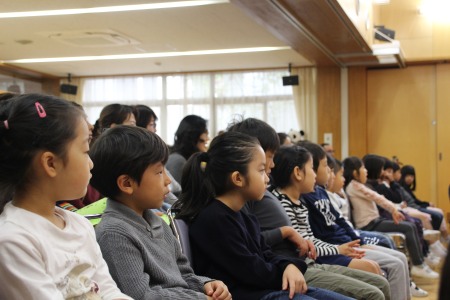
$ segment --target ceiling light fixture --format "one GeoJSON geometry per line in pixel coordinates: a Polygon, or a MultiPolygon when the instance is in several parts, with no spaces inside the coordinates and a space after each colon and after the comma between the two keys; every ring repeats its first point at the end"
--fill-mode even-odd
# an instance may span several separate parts
{"type": "Polygon", "coordinates": [[[112,6],[85,8],[64,9],[35,11],[15,12],[10,12],[0,13],[0,18],[15,18],[30,17],[53,16],[84,14],[100,13],[129,11],[150,10],[157,9],[176,8],[198,6],[216,4],[229,3],[229,0],[194,0],[190,1],[181,1],[157,3],[151,3],[130,5],[112,6]]]}
{"type": "Polygon", "coordinates": [[[206,50],[189,51],[171,52],[150,53],[128,54],[109,55],[99,56],[90,56],[68,57],[42,58],[19,59],[15,60],[8,60],[0,61],[0,63],[22,64],[33,63],[42,63],[63,62],[84,61],[107,60],[141,59],[144,58],[157,58],[170,57],[189,56],[210,55],[225,54],[246,53],[275,51],[284,50],[290,50],[290,47],[256,47],[252,48],[242,48],[228,49],[206,50]]]}
{"type": "Polygon", "coordinates": [[[433,20],[440,21],[448,22],[448,12],[450,9],[450,3],[446,0],[445,1],[441,0],[427,0],[429,1],[424,1],[422,5],[418,8],[418,12],[422,15],[433,20]]]}

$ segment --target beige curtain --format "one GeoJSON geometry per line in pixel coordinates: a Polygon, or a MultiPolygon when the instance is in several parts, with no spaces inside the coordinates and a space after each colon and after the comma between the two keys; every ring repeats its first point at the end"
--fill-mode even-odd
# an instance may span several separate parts
{"type": "Polygon", "coordinates": [[[310,141],[317,142],[317,68],[308,67],[306,68],[296,68],[292,69],[292,75],[299,75],[299,86],[293,86],[293,93],[296,112],[300,127],[305,133],[305,138],[310,141]]]}
{"type": "Polygon", "coordinates": [[[69,84],[77,86],[77,94],[75,95],[68,94],[62,93],[60,94],[60,98],[70,101],[73,101],[81,105],[83,104],[82,101],[83,87],[84,79],[82,78],[72,78],[70,82],[70,84],[67,79],[60,80],[60,84],[69,84]]]}

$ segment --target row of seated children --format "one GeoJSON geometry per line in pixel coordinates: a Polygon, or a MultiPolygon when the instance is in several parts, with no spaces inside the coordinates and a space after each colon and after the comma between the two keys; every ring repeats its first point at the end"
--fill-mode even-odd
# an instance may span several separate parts
{"type": "MultiPolygon", "coordinates": [[[[89,134],[82,112],[59,100],[37,95],[27,95],[18,98],[0,126],[2,140],[1,181],[5,208],[0,218],[1,225],[4,250],[1,266],[4,282],[13,283],[0,289],[2,298],[65,298],[80,296],[109,299],[130,299],[117,289],[109,274],[91,233],[86,241],[87,222],[71,213],[55,208],[57,199],[72,199],[80,197],[86,186],[92,164],[87,153],[89,134]],[[29,219],[29,223],[17,220],[23,215],[29,219]],[[58,265],[57,257],[64,257],[66,261],[58,265]],[[78,225],[80,231],[76,236],[74,225],[78,225]],[[12,163],[19,165],[18,170],[11,168],[12,163]]],[[[328,299],[349,299],[335,293],[311,287],[307,288],[302,273],[306,265],[302,260],[274,255],[259,237],[259,226],[252,217],[239,211],[243,206],[262,197],[272,164],[266,169],[267,154],[255,139],[241,133],[227,133],[213,142],[207,154],[195,154],[188,163],[187,172],[190,176],[183,187],[181,216],[191,214],[191,236],[196,255],[194,262],[197,271],[203,275],[212,272],[227,283],[235,299],[274,299],[282,293],[286,297],[328,299]],[[201,227],[202,220],[208,224],[201,227]]],[[[138,292],[157,296],[167,292],[190,291],[196,295],[184,297],[191,299],[197,298],[230,299],[231,295],[223,283],[194,275],[167,225],[147,210],[161,205],[170,180],[165,174],[164,163],[167,158],[167,147],[157,136],[143,129],[119,126],[102,134],[94,145],[91,153],[95,162],[92,184],[110,197],[104,219],[98,228],[98,239],[111,272],[118,285],[132,287],[126,294],[138,292]],[[139,233],[142,229],[151,241],[164,239],[160,245],[150,245],[139,233]],[[120,170],[111,160],[128,161],[120,170]],[[165,263],[158,261],[162,251],[167,253],[165,263]],[[172,285],[173,289],[166,292],[165,284],[172,285]],[[160,249],[158,253],[152,253],[152,246],[160,249]],[[101,161],[108,152],[110,160],[101,161]],[[144,161],[139,167],[131,162],[144,161]],[[147,142],[148,147],[140,147],[143,142],[147,142]]],[[[389,297],[381,276],[374,275],[374,285],[384,291],[381,299],[389,297]]],[[[314,247],[305,241],[307,251],[314,257],[314,247]]],[[[303,241],[298,235],[290,235],[294,240],[303,241]]],[[[182,295],[177,294],[176,299],[184,299],[182,295]]]]}

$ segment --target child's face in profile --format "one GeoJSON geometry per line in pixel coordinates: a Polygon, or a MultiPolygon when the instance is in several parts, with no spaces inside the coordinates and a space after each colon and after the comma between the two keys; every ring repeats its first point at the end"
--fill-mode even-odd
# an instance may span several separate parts
{"type": "Polygon", "coordinates": [[[345,181],[345,179],[343,175],[343,168],[341,168],[336,174],[336,175],[333,186],[332,185],[331,191],[334,192],[338,192],[343,188],[345,181]]]}
{"type": "Polygon", "coordinates": [[[304,194],[313,192],[316,180],[316,175],[313,169],[313,160],[311,156],[308,161],[305,165],[303,170],[304,176],[303,180],[301,184],[301,194],[304,194]]]}
{"type": "Polygon", "coordinates": [[[246,199],[257,200],[261,200],[263,197],[266,190],[269,179],[266,173],[266,157],[265,153],[259,145],[254,152],[252,161],[248,165],[247,175],[245,176],[246,180],[246,185],[244,191],[246,199]]]}
{"type": "Polygon", "coordinates": [[[133,204],[135,206],[140,210],[158,208],[162,206],[164,199],[169,192],[168,186],[171,181],[166,172],[163,164],[161,162],[149,165],[143,174],[140,182],[138,186],[134,188],[132,196],[133,204]]]}
{"type": "Polygon", "coordinates": [[[395,170],[393,177],[394,175],[394,179],[397,183],[401,178],[401,172],[399,168],[396,172],[395,170]]]}
{"type": "Polygon", "coordinates": [[[320,160],[319,165],[317,171],[316,183],[319,185],[324,186],[327,184],[329,178],[330,170],[327,163],[327,157],[325,156],[324,158],[320,160]]]}
{"type": "Polygon", "coordinates": [[[355,170],[355,172],[354,176],[356,180],[363,184],[365,184],[367,181],[367,170],[363,164],[357,172],[355,170]]]}

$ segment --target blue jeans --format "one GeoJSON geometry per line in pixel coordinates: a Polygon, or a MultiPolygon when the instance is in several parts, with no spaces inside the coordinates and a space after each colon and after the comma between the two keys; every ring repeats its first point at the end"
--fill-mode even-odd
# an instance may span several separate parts
{"type": "MultiPolygon", "coordinates": [[[[327,290],[319,288],[309,287],[308,286],[308,290],[306,294],[295,294],[292,300],[314,300],[312,299],[321,300],[349,300],[354,299],[343,295],[327,290]]],[[[289,300],[289,291],[276,291],[271,293],[264,296],[261,300],[289,300]]]]}
{"type": "Polygon", "coordinates": [[[390,248],[396,250],[396,247],[394,243],[390,237],[380,232],[369,231],[357,230],[360,236],[361,241],[365,244],[382,246],[388,248],[390,248]]]}

